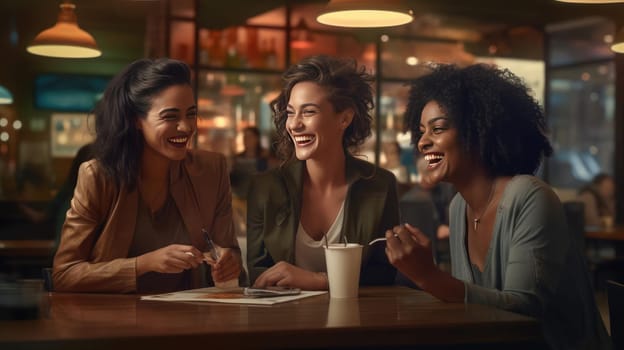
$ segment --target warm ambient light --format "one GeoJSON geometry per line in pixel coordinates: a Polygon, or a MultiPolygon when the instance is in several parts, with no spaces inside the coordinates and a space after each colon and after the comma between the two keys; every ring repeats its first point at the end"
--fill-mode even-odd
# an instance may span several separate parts
{"type": "Polygon", "coordinates": [[[0,85],[0,104],[9,104],[13,103],[13,97],[9,90],[5,88],[6,87],[0,85]]]}
{"type": "Polygon", "coordinates": [[[591,4],[595,4],[614,3],[619,3],[624,2],[624,0],[555,0],[561,2],[574,3],[591,4]]]}
{"type": "Polygon", "coordinates": [[[296,27],[294,27],[292,31],[291,46],[292,48],[301,49],[307,49],[313,47],[314,39],[303,17],[302,17],[296,27]]]}
{"type": "Polygon", "coordinates": [[[620,29],[620,30],[615,37],[611,46],[611,50],[616,53],[624,53],[624,28],[620,29]]]}
{"type": "Polygon", "coordinates": [[[333,26],[357,28],[357,27],[366,28],[386,27],[402,25],[413,21],[413,14],[410,9],[402,5],[400,1],[391,0],[381,1],[374,1],[370,0],[366,1],[348,0],[331,0],[326,7],[317,18],[317,21],[322,24],[333,26]]]}
{"type": "Polygon", "coordinates": [[[50,57],[71,58],[89,58],[98,57],[102,54],[97,45],[93,37],[88,33],[80,28],[77,23],[77,18],[74,10],[76,6],[67,1],[60,5],[60,10],[57,23],[52,27],[43,31],[35,37],[31,45],[27,47],[27,51],[33,54],[50,57]]]}

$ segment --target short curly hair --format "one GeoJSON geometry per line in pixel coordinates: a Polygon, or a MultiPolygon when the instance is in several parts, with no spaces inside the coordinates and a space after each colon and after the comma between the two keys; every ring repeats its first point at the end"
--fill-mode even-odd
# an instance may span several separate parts
{"type": "Polygon", "coordinates": [[[270,103],[277,132],[277,153],[284,161],[292,158],[294,154],[294,147],[286,128],[287,113],[286,112],[292,88],[298,83],[307,81],[316,83],[326,89],[329,101],[333,106],[336,112],[341,112],[349,108],[354,110],[353,120],[344,133],[343,140],[343,148],[345,152],[353,147],[360,146],[371,134],[372,117],[370,113],[374,106],[373,94],[371,84],[374,79],[366,70],[364,66],[358,66],[355,60],[342,59],[324,55],[318,55],[309,57],[290,67],[282,76],[285,83],[279,96],[270,103]]]}
{"type": "Polygon", "coordinates": [[[420,137],[420,122],[422,110],[429,101],[437,102],[458,130],[459,140],[466,151],[478,157],[491,176],[512,176],[518,174],[534,174],[544,157],[552,155],[552,147],[546,135],[546,125],[544,115],[537,101],[531,96],[529,88],[516,76],[508,70],[485,64],[477,64],[462,68],[452,65],[439,64],[430,66],[431,73],[411,81],[408,105],[405,116],[405,129],[412,131],[412,143],[416,145],[420,137]]]}

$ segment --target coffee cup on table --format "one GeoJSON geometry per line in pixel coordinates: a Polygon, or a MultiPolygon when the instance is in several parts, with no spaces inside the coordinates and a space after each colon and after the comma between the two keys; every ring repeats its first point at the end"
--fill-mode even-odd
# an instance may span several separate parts
{"type": "Polygon", "coordinates": [[[343,244],[341,243],[324,245],[330,296],[332,298],[358,298],[362,250],[364,246],[354,243],[343,244]]]}

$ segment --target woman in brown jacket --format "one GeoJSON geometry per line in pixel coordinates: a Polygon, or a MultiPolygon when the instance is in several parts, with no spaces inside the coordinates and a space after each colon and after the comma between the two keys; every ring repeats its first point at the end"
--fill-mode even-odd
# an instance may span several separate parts
{"type": "Polygon", "coordinates": [[[195,132],[197,111],[188,66],[181,62],[168,59],[142,59],[131,64],[111,81],[95,111],[96,138],[94,147],[95,159],[81,165],[73,198],[63,227],[60,245],[54,260],[53,281],[55,291],[140,293],[165,292],[200,287],[203,279],[199,268],[204,260],[210,263],[212,280],[219,282],[237,278],[241,270],[241,258],[232,223],[231,194],[225,158],[217,153],[188,150],[195,132]],[[218,247],[220,257],[217,262],[203,256],[207,249],[206,236],[210,237],[218,247]]]}

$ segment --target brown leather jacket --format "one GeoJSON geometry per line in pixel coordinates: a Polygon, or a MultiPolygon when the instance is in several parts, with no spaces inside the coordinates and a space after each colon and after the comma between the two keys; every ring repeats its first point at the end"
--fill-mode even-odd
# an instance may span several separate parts
{"type": "MultiPolygon", "coordinates": [[[[138,191],[129,192],[123,187],[119,191],[96,159],[81,164],[74,196],[63,227],[60,244],[54,259],[53,270],[54,291],[89,292],[116,292],[127,293],[136,291],[136,259],[127,257],[134,233],[138,206],[138,191]]],[[[222,247],[238,248],[232,217],[231,193],[225,157],[218,153],[202,151],[189,151],[185,160],[173,162],[170,167],[170,192],[182,216],[193,245],[203,251],[206,245],[200,230],[206,228],[216,244],[222,247]]],[[[193,271],[193,287],[199,287],[199,268],[193,271]]]]}

